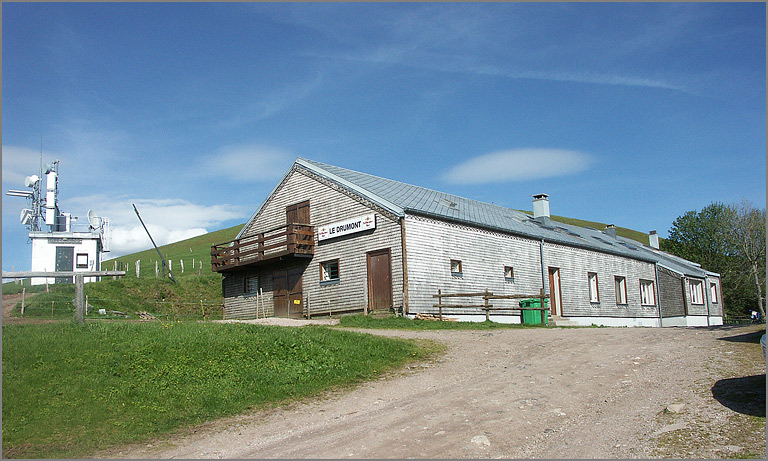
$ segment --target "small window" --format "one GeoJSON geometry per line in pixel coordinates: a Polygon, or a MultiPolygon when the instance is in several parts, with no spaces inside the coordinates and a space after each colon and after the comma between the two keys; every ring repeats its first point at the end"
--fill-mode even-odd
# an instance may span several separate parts
{"type": "Polygon", "coordinates": [[[690,294],[690,298],[691,304],[695,304],[702,305],[704,304],[703,293],[703,285],[702,281],[698,280],[690,280],[689,282],[690,294]]]}
{"type": "Polygon", "coordinates": [[[710,298],[712,303],[718,303],[718,297],[717,284],[713,282],[711,283],[710,284],[710,298]]]}
{"type": "Polygon", "coordinates": [[[451,260],[450,262],[450,266],[452,275],[462,275],[462,264],[461,260],[451,260]]]}
{"type": "Polygon", "coordinates": [[[598,278],[597,273],[589,272],[588,275],[589,297],[591,303],[599,303],[598,278]]]}
{"type": "Polygon", "coordinates": [[[253,295],[258,294],[259,290],[259,276],[251,276],[244,279],[244,291],[246,295],[253,295]]]}
{"type": "Polygon", "coordinates": [[[327,261],[320,263],[321,277],[321,282],[338,282],[340,278],[339,267],[339,259],[334,259],[336,260],[327,261]]]}
{"type": "Polygon", "coordinates": [[[78,253],[76,256],[76,267],[79,268],[88,268],[88,254],[78,253]]]}
{"type": "Polygon", "coordinates": [[[616,301],[617,305],[627,305],[626,277],[616,276],[615,279],[615,283],[616,301]]]}
{"type": "Polygon", "coordinates": [[[656,306],[655,293],[655,286],[653,281],[645,280],[640,280],[641,305],[646,306],[656,306]]]}
{"type": "Polygon", "coordinates": [[[505,280],[509,281],[513,281],[514,279],[514,271],[512,266],[505,266],[504,269],[504,274],[505,280]]]}

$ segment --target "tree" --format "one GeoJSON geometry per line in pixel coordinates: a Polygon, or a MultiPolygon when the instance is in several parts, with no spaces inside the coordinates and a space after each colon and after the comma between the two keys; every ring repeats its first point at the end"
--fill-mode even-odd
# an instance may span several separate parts
{"type": "Polygon", "coordinates": [[[743,262],[753,281],[757,298],[759,312],[765,318],[764,299],[764,293],[766,269],[766,210],[755,208],[748,200],[743,200],[739,207],[734,207],[736,218],[735,226],[733,230],[738,258],[743,262]]]}
{"type": "Polygon", "coordinates": [[[765,220],[765,210],[755,209],[749,201],[744,201],[740,206],[724,204],[720,202],[714,202],[700,211],[690,211],[674,220],[668,239],[662,240],[662,250],[700,264],[702,268],[721,274],[722,297],[727,314],[742,315],[757,307],[764,316],[765,256],[766,247],[765,220]]]}

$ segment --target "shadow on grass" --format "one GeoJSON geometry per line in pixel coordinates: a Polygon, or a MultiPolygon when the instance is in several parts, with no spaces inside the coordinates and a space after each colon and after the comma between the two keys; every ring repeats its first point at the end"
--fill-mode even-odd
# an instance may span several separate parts
{"type": "Polygon", "coordinates": [[[766,417],[766,374],[735,378],[723,379],[716,382],[712,389],[712,394],[715,399],[727,408],[740,413],[755,416],[766,417]]]}

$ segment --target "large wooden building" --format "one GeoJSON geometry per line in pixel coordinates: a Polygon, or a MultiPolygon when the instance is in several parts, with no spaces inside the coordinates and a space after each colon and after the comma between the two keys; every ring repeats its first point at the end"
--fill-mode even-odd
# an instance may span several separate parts
{"type": "MultiPolygon", "coordinates": [[[[658,237],[652,232],[648,246],[617,236],[615,226],[600,230],[557,223],[549,219],[549,200],[546,194],[533,195],[533,215],[309,160],[299,158],[249,220],[234,241],[212,246],[212,269],[223,274],[224,318],[301,317],[334,313],[391,310],[408,315],[436,312],[434,294],[488,291],[498,295],[535,294],[543,288],[549,297],[551,319],[558,324],[624,326],[698,326],[723,324],[719,275],[703,270],[700,266],[658,250],[658,237]]],[[[521,318],[517,299],[494,300],[494,308],[491,320],[516,324],[521,318]]],[[[443,309],[444,315],[472,321],[487,318],[481,309],[443,309]]]]}

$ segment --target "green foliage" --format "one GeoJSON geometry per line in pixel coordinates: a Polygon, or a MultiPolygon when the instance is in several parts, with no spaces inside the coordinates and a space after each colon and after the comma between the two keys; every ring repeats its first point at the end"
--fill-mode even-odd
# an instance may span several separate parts
{"type": "Polygon", "coordinates": [[[257,407],[312,395],[335,386],[345,386],[373,378],[412,359],[423,358],[421,350],[414,342],[316,327],[288,328],[240,324],[216,324],[204,322],[92,323],[83,326],[66,322],[46,325],[2,325],[2,425],[4,457],[82,457],[95,450],[147,439],[182,427],[257,407]]]}
{"type": "Polygon", "coordinates": [[[341,317],[339,325],[343,327],[382,329],[428,330],[483,330],[517,328],[541,328],[541,325],[505,324],[490,321],[482,322],[463,322],[445,321],[423,320],[392,316],[377,318],[364,315],[350,315],[341,317]]]}
{"type": "Polygon", "coordinates": [[[721,274],[722,294],[726,315],[738,317],[746,315],[751,310],[763,310],[762,304],[763,293],[761,287],[765,287],[765,210],[756,209],[746,202],[739,206],[714,202],[700,211],[688,211],[674,221],[669,233],[669,238],[661,243],[661,249],[686,259],[700,264],[704,269],[721,274]]]}

